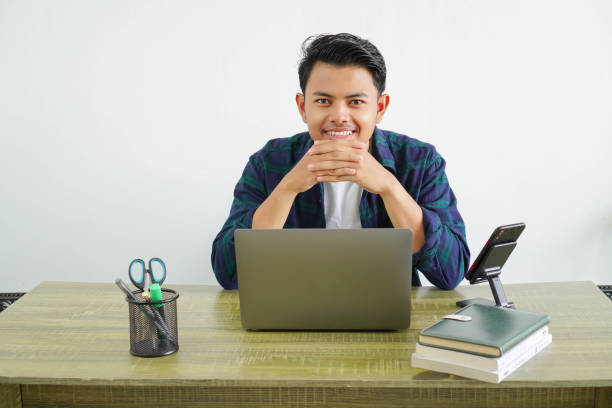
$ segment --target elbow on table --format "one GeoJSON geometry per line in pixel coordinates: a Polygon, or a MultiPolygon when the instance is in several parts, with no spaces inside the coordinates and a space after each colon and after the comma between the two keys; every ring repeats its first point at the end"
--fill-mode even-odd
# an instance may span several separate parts
{"type": "Polygon", "coordinates": [[[455,265],[442,265],[436,261],[437,267],[435,270],[436,272],[433,271],[426,275],[430,281],[433,284],[440,289],[445,290],[453,290],[461,283],[464,278],[465,267],[465,263],[462,261],[455,265]]]}
{"type": "Polygon", "coordinates": [[[238,285],[236,281],[234,280],[230,280],[228,281],[219,281],[220,285],[226,290],[233,290],[238,288],[238,285]]]}
{"type": "Polygon", "coordinates": [[[215,277],[218,282],[224,289],[228,290],[237,289],[237,280],[236,273],[230,273],[224,268],[213,263],[213,270],[215,277]]]}
{"type": "Polygon", "coordinates": [[[216,271],[215,272],[215,276],[218,282],[223,288],[223,289],[230,290],[237,289],[238,286],[236,277],[235,273],[234,275],[230,277],[224,276],[216,271]]]}
{"type": "Polygon", "coordinates": [[[223,288],[228,290],[237,289],[237,278],[235,268],[235,266],[232,266],[233,248],[231,252],[225,248],[226,252],[224,254],[224,248],[219,245],[221,241],[218,236],[213,244],[211,256],[211,265],[216,279],[223,288]]]}
{"type": "Polygon", "coordinates": [[[457,265],[453,265],[453,267],[447,266],[443,271],[441,280],[434,284],[441,289],[446,290],[453,290],[462,282],[469,259],[464,256],[458,263],[457,265]]]}
{"type": "Polygon", "coordinates": [[[436,284],[437,287],[443,290],[452,290],[456,288],[463,279],[463,273],[461,273],[457,275],[452,279],[446,279],[441,282],[438,283],[440,284],[436,284]]]}

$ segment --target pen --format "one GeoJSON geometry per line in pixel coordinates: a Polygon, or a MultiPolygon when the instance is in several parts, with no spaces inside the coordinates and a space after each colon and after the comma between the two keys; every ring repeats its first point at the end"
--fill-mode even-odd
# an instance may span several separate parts
{"type": "Polygon", "coordinates": [[[150,321],[157,329],[161,340],[167,340],[175,346],[177,345],[176,341],[174,340],[164,319],[156,308],[146,304],[146,302],[139,301],[120,278],[116,278],[115,283],[126,295],[129,300],[144,306],[141,308],[150,321]]]}
{"type": "Polygon", "coordinates": [[[139,303],[143,303],[136,298],[130,290],[120,278],[115,279],[115,284],[126,294],[127,298],[135,302],[139,303]]]}

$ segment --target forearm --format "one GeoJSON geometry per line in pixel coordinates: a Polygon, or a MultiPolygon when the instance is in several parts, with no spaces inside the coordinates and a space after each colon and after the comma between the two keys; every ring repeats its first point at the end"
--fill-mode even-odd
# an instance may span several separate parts
{"type": "Polygon", "coordinates": [[[421,208],[400,183],[393,176],[393,181],[391,181],[388,189],[380,195],[383,200],[387,213],[392,223],[395,228],[410,228],[413,232],[413,243],[412,254],[416,253],[421,249],[425,242],[425,237],[423,225],[423,212],[421,208]]]}
{"type": "Polygon", "coordinates": [[[281,182],[258,208],[253,215],[252,226],[253,229],[282,229],[286,221],[292,205],[297,194],[286,189],[281,182]]]}

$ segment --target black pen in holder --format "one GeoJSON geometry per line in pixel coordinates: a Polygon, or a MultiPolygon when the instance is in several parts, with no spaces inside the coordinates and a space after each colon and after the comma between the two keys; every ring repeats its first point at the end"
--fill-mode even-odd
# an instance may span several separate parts
{"type": "Polygon", "coordinates": [[[176,301],[179,295],[175,290],[162,288],[163,299],[159,301],[152,301],[142,296],[142,291],[132,291],[134,298],[126,298],[129,304],[130,336],[130,351],[133,355],[143,357],[156,357],[169,355],[178,351],[177,307],[176,301]]]}

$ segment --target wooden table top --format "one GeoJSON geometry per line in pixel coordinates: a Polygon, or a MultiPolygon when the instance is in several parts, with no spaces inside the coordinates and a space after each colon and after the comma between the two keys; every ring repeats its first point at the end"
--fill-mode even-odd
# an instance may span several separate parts
{"type": "MultiPolygon", "coordinates": [[[[141,358],[132,356],[129,351],[128,309],[124,297],[113,283],[43,282],[0,314],[0,383],[80,385],[154,385],[248,387],[271,386],[282,382],[282,386],[361,386],[372,383],[379,387],[437,388],[444,387],[487,387],[492,385],[451,375],[413,368],[410,362],[419,330],[456,310],[455,301],[479,296],[491,298],[488,285],[462,286],[453,291],[443,291],[431,287],[413,288],[413,307],[411,329],[385,332],[262,332],[246,331],[241,328],[238,293],[207,285],[164,285],[179,292],[178,307],[179,352],[167,357],[141,358]]],[[[506,295],[518,308],[550,314],[553,343],[505,380],[501,387],[541,387],[612,386],[612,302],[591,282],[505,284],[506,295]]]]}

